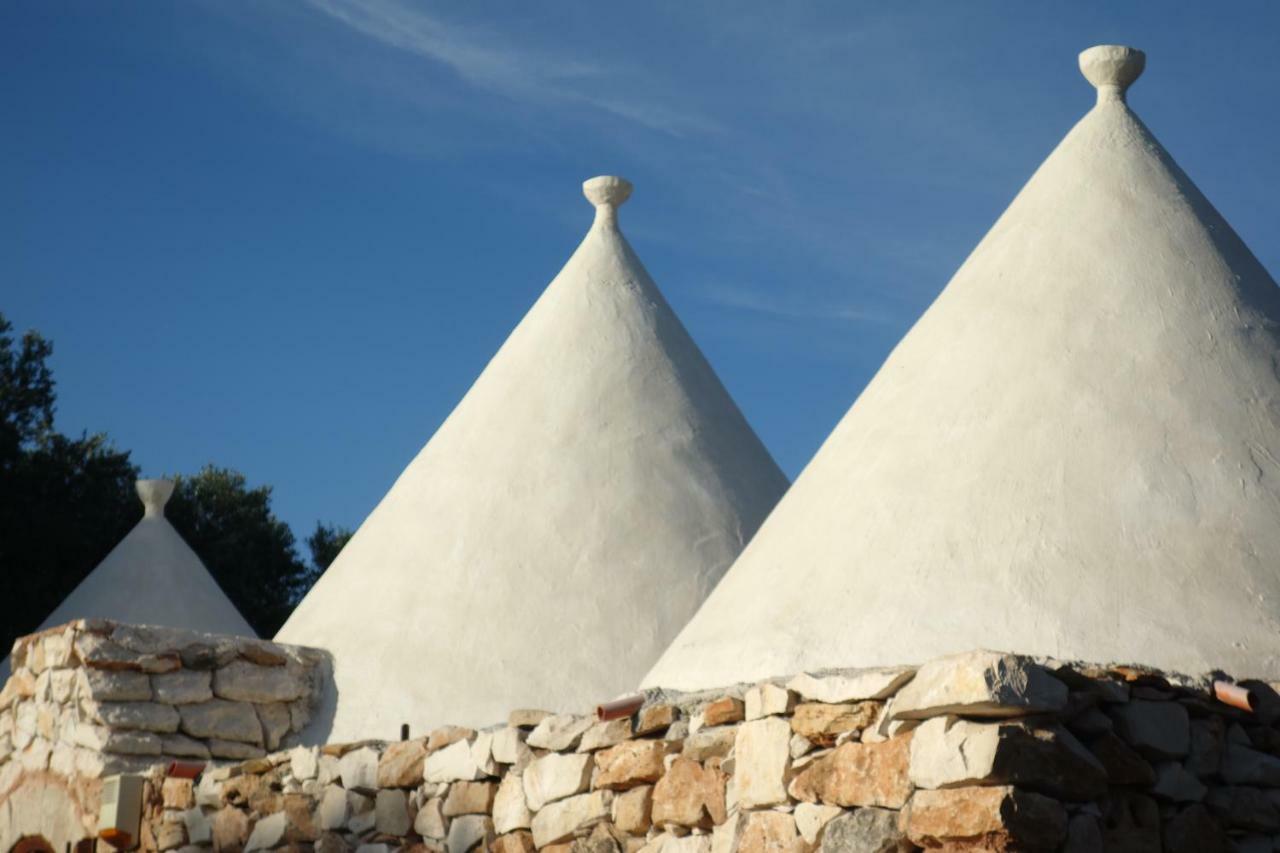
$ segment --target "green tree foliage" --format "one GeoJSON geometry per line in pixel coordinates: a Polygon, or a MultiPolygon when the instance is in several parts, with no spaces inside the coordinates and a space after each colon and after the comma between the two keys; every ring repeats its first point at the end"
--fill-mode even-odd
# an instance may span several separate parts
{"type": "MultiPolygon", "coordinates": [[[[0,313],[0,649],[7,650],[16,637],[34,630],[140,519],[142,510],[133,486],[139,472],[127,452],[116,449],[104,434],[68,437],[54,431],[55,385],[48,363],[53,345],[34,331],[15,339],[10,323],[0,313]]],[[[230,469],[208,466],[193,476],[179,477],[165,514],[200,557],[230,599],[259,634],[272,637],[297,602],[349,538],[349,532],[320,524],[308,542],[315,563],[311,565],[300,559],[292,531],[270,512],[271,487],[250,488],[242,475],[230,469]]]]}

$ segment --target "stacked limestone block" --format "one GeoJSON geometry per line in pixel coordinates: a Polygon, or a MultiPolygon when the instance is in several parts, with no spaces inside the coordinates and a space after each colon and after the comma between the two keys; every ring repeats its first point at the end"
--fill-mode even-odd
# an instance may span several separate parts
{"type": "Polygon", "coordinates": [[[854,853],[858,851],[1263,851],[1280,842],[1280,701],[1265,684],[1250,685],[1261,704],[1250,714],[1211,699],[1210,683],[1125,667],[1067,665],[990,652],[975,652],[911,668],[827,673],[692,695],[651,692],[635,716],[605,723],[583,716],[517,710],[504,726],[482,731],[445,726],[426,737],[390,744],[371,742],[282,751],[239,766],[221,768],[150,815],[161,850],[194,845],[219,851],[294,849],[380,853],[391,850],[516,853],[854,853]]]}
{"type": "Polygon", "coordinates": [[[0,798],[26,774],[48,771],[68,778],[93,779],[119,772],[140,772],[153,765],[179,759],[238,761],[262,756],[287,744],[306,724],[329,668],[322,652],[247,638],[205,634],[165,628],[124,625],[104,620],[81,620],[19,639],[12,652],[13,673],[0,694],[0,798]]]}

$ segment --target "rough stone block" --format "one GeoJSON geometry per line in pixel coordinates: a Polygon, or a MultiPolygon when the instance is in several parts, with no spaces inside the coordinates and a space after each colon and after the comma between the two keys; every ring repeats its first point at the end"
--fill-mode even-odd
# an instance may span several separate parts
{"type": "Polygon", "coordinates": [[[395,836],[404,836],[410,831],[412,820],[409,811],[407,794],[401,789],[384,789],[377,792],[375,800],[375,828],[380,833],[395,836]]]}
{"type": "Polygon", "coordinates": [[[717,768],[706,767],[695,761],[678,756],[653,788],[652,821],[659,826],[674,824],[679,826],[709,828],[724,821],[727,817],[726,802],[726,775],[717,768]]]}
{"type": "Polygon", "coordinates": [[[584,732],[577,748],[578,752],[589,752],[613,746],[628,739],[632,733],[631,719],[626,717],[620,719],[598,722],[593,725],[584,732]]]}
{"type": "Polygon", "coordinates": [[[564,714],[544,718],[532,731],[527,740],[528,745],[533,748],[562,752],[576,748],[582,736],[594,723],[593,718],[564,714]]]}
{"type": "Polygon", "coordinates": [[[582,794],[552,803],[537,812],[532,821],[532,830],[535,844],[540,849],[547,845],[567,840],[580,829],[588,827],[609,817],[613,794],[608,791],[596,791],[591,793],[582,794]]]}
{"type": "Polygon", "coordinates": [[[528,807],[536,813],[548,803],[585,791],[590,786],[593,762],[591,754],[565,754],[551,753],[531,762],[523,774],[523,783],[528,807]]]}
{"type": "Polygon", "coordinates": [[[465,853],[477,847],[487,850],[494,838],[493,823],[488,817],[475,815],[460,816],[450,822],[445,844],[447,853],[465,853]]]}
{"type": "Polygon", "coordinates": [[[818,745],[833,746],[838,736],[847,733],[857,733],[872,725],[878,718],[882,705],[874,700],[850,704],[832,704],[808,702],[797,705],[790,720],[793,731],[818,745]]]}
{"type": "Polygon", "coordinates": [[[894,695],[891,711],[894,719],[923,719],[950,714],[972,717],[1006,717],[1058,711],[1066,707],[1068,688],[1041,666],[1023,656],[987,651],[975,651],[931,661],[919,668],[914,678],[894,695]]]}
{"type": "Polygon", "coordinates": [[[527,804],[521,775],[510,773],[503,777],[497,788],[492,809],[495,831],[501,834],[509,833],[515,830],[530,829],[532,820],[532,813],[527,804]]]}
{"type": "Polygon", "coordinates": [[[147,674],[136,671],[114,671],[83,668],[77,671],[77,679],[80,686],[79,691],[81,697],[99,702],[111,701],[116,702],[150,701],[153,697],[150,678],[147,674]]]}
{"type": "Polygon", "coordinates": [[[445,839],[447,832],[447,823],[443,814],[443,802],[441,798],[434,797],[427,800],[416,814],[413,824],[414,831],[423,837],[440,840],[445,839]]]}
{"type": "Polygon", "coordinates": [[[427,748],[428,753],[432,753],[449,746],[461,740],[473,741],[477,734],[474,729],[451,725],[446,725],[433,730],[428,737],[427,748]]]}
{"type": "Polygon", "coordinates": [[[516,831],[508,834],[502,835],[495,839],[491,848],[492,853],[535,853],[535,847],[531,833],[524,831],[516,831]]]}
{"type": "Polygon", "coordinates": [[[737,853],[805,853],[809,848],[797,831],[792,815],[777,811],[760,811],[746,814],[737,842],[737,853]]]}
{"type": "Polygon", "coordinates": [[[498,784],[493,782],[472,782],[460,781],[450,785],[443,806],[443,814],[447,817],[470,814],[488,814],[493,810],[498,784]]]}
{"type": "Polygon", "coordinates": [[[181,758],[208,759],[212,756],[207,745],[203,742],[181,734],[169,734],[161,736],[161,752],[165,755],[181,758]]]}
{"type": "Polygon", "coordinates": [[[236,660],[214,671],[212,681],[212,692],[220,698],[235,701],[259,703],[286,702],[302,698],[308,694],[308,688],[305,671],[293,666],[260,666],[245,660],[236,660]]]}
{"type": "Polygon", "coordinates": [[[180,720],[178,712],[171,706],[150,702],[85,702],[83,706],[91,718],[113,729],[150,731],[160,733],[171,733],[178,730],[180,720]]]}
{"type": "Polygon", "coordinates": [[[714,758],[726,758],[733,750],[737,738],[738,726],[720,726],[711,728],[703,728],[685,738],[682,750],[684,757],[699,761],[705,761],[714,758]]]}
{"type": "Polygon", "coordinates": [[[180,715],[182,732],[193,737],[203,739],[213,738],[259,745],[263,743],[263,735],[260,722],[253,706],[247,703],[215,699],[207,702],[180,706],[175,713],[180,715]]]}
{"type": "Polygon", "coordinates": [[[418,739],[389,744],[378,761],[376,775],[377,786],[381,788],[407,788],[416,787],[423,782],[425,761],[427,752],[425,739],[418,739]]]}
{"type": "Polygon", "coordinates": [[[745,717],[745,706],[742,700],[729,696],[725,696],[710,703],[704,707],[702,712],[704,725],[710,727],[724,725],[743,721],[745,717]]]}
{"type": "Polygon", "coordinates": [[[264,744],[267,750],[273,751],[279,748],[285,736],[289,733],[291,724],[290,712],[287,705],[283,703],[254,705],[263,732],[264,744]]]}
{"type": "Polygon", "coordinates": [[[744,723],[739,727],[735,744],[735,770],[732,782],[735,801],[742,809],[776,805],[787,802],[786,778],[790,763],[790,738],[792,733],[788,722],[778,717],[767,717],[762,719],[744,723]]]}
{"type": "Polygon", "coordinates": [[[982,723],[963,720],[953,717],[938,717],[927,721],[912,732],[910,774],[911,782],[921,788],[969,787],[979,785],[1017,785],[1067,800],[1079,801],[1092,799],[1106,792],[1107,778],[1103,765],[1064,728],[1056,724],[1033,727],[1021,721],[982,723]]]}
{"type": "Polygon", "coordinates": [[[656,782],[664,773],[666,756],[673,751],[673,746],[665,741],[655,740],[638,740],[625,742],[616,746],[596,753],[594,759],[596,768],[594,782],[596,788],[618,790],[656,782]]]}
{"type": "Polygon", "coordinates": [[[744,699],[744,714],[746,721],[755,720],[768,716],[790,714],[796,703],[796,694],[786,688],[768,682],[764,682],[747,689],[744,699]]]}
{"type": "Polygon", "coordinates": [[[669,704],[659,704],[643,707],[638,714],[634,735],[641,736],[663,732],[676,721],[678,714],[676,708],[669,704]]]}
{"type": "Polygon", "coordinates": [[[1149,701],[1136,699],[1126,704],[1113,707],[1111,713],[1118,735],[1141,754],[1150,759],[1179,759],[1188,755],[1190,748],[1190,722],[1187,710],[1179,703],[1164,701],[1149,701]]]}
{"type": "Polygon", "coordinates": [[[1237,743],[1225,743],[1223,750],[1220,771],[1223,780],[1232,785],[1254,785],[1273,788],[1280,788],[1280,758],[1237,743]]]}
{"type": "Polygon", "coordinates": [[[612,807],[612,820],[616,827],[623,832],[638,836],[647,833],[652,823],[653,785],[643,785],[615,795],[612,807]]]}
{"type": "Polygon", "coordinates": [[[788,688],[807,700],[831,704],[837,704],[870,700],[885,700],[896,694],[915,674],[915,669],[908,667],[867,669],[822,675],[801,674],[796,676],[787,684],[788,688]]]}
{"type": "Polygon", "coordinates": [[[378,789],[378,775],[379,757],[377,752],[370,746],[349,751],[339,758],[339,773],[343,786],[348,790],[369,794],[378,789]]]}
{"type": "Polygon", "coordinates": [[[820,853],[905,853],[916,848],[910,844],[900,826],[900,813],[878,808],[863,808],[852,812],[843,812],[827,823],[822,833],[820,853]]]}
{"type": "Polygon", "coordinates": [[[150,676],[151,688],[156,701],[174,705],[189,704],[207,701],[213,698],[210,673],[193,670],[178,670],[173,672],[154,675],[150,676]]]}
{"type": "Polygon", "coordinates": [[[483,777],[483,773],[477,764],[471,748],[471,743],[463,739],[430,753],[426,759],[424,775],[426,781],[435,783],[459,781],[473,781],[483,777]]]}
{"type": "Polygon", "coordinates": [[[911,842],[921,847],[984,850],[1054,850],[1065,840],[1067,821],[1065,809],[1057,801],[1034,793],[1019,791],[1010,786],[917,791],[912,798],[907,821],[907,834],[911,842]]]}
{"type": "Polygon", "coordinates": [[[843,806],[866,806],[902,808],[910,797],[912,788],[909,776],[911,733],[882,743],[868,744],[853,742],[844,744],[825,756],[816,760],[797,775],[790,785],[790,792],[797,800],[843,806]]]}

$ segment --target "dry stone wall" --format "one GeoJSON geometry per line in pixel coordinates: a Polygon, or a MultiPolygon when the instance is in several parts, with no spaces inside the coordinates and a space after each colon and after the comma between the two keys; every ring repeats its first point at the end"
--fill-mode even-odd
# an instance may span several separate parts
{"type": "Polygon", "coordinates": [[[651,691],[633,716],[599,723],[593,717],[525,710],[512,712],[507,724],[481,731],[449,726],[400,743],[364,742],[283,750],[207,773],[199,782],[151,777],[144,848],[255,852],[272,849],[387,853],[391,850],[514,853],[839,853],[929,850],[962,851],[1269,851],[1280,848],[1280,697],[1266,684],[1249,684],[1256,706],[1247,712],[1214,700],[1210,683],[1129,667],[1065,664],[991,652],[974,652],[910,668],[824,673],[691,695],[651,691]]]}
{"type": "Polygon", "coordinates": [[[104,620],[80,620],[19,639],[10,658],[14,671],[0,693],[0,850],[7,850],[5,834],[40,819],[22,805],[37,784],[52,797],[62,788],[86,823],[76,838],[92,833],[98,779],[118,772],[145,772],[156,765],[184,759],[226,764],[261,757],[291,744],[308,721],[330,668],[323,652],[253,639],[116,623],[104,620]]]}

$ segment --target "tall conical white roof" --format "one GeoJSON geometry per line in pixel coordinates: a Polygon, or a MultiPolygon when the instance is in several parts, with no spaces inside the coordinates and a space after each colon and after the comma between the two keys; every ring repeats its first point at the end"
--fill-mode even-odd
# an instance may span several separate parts
{"type": "Polygon", "coordinates": [[[1105,45],[1081,53],[1081,69],[1098,90],[1098,103],[1061,142],[879,371],[707,602],[645,679],[645,684],[692,687],[824,667],[910,663],[976,647],[1100,661],[1128,659],[1191,673],[1221,667],[1236,674],[1280,677],[1280,297],[1271,277],[1125,103],[1124,92],[1144,67],[1141,51],[1105,45]]]}
{"type": "Polygon", "coordinates": [[[101,618],[133,624],[159,625],[205,632],[249,636],[257,636],[196,555],[164,516],[164,507],[173,492],[173,481],[145,478],[136,482],[136,491],[144,506],[144,517],[40,625],[39,631],[81,618],[101,618]]]}
{"type": "Polygon", "coordinates": [[[512,706],[581,711],[634,687],[726,570],[788,484],[617,228],[616,211],[632,189],[623,179],[600,176],[583,184],[596,220],[575,253],[513,332],[457,407],[403,473],[278,634],[277,640],[325,647],[335,656],[336,713],[331,730],[314,736],[331,740],[395,736],[404,722],[416,732],[445,722],[478,725],[501,721],[512,706]]]}

